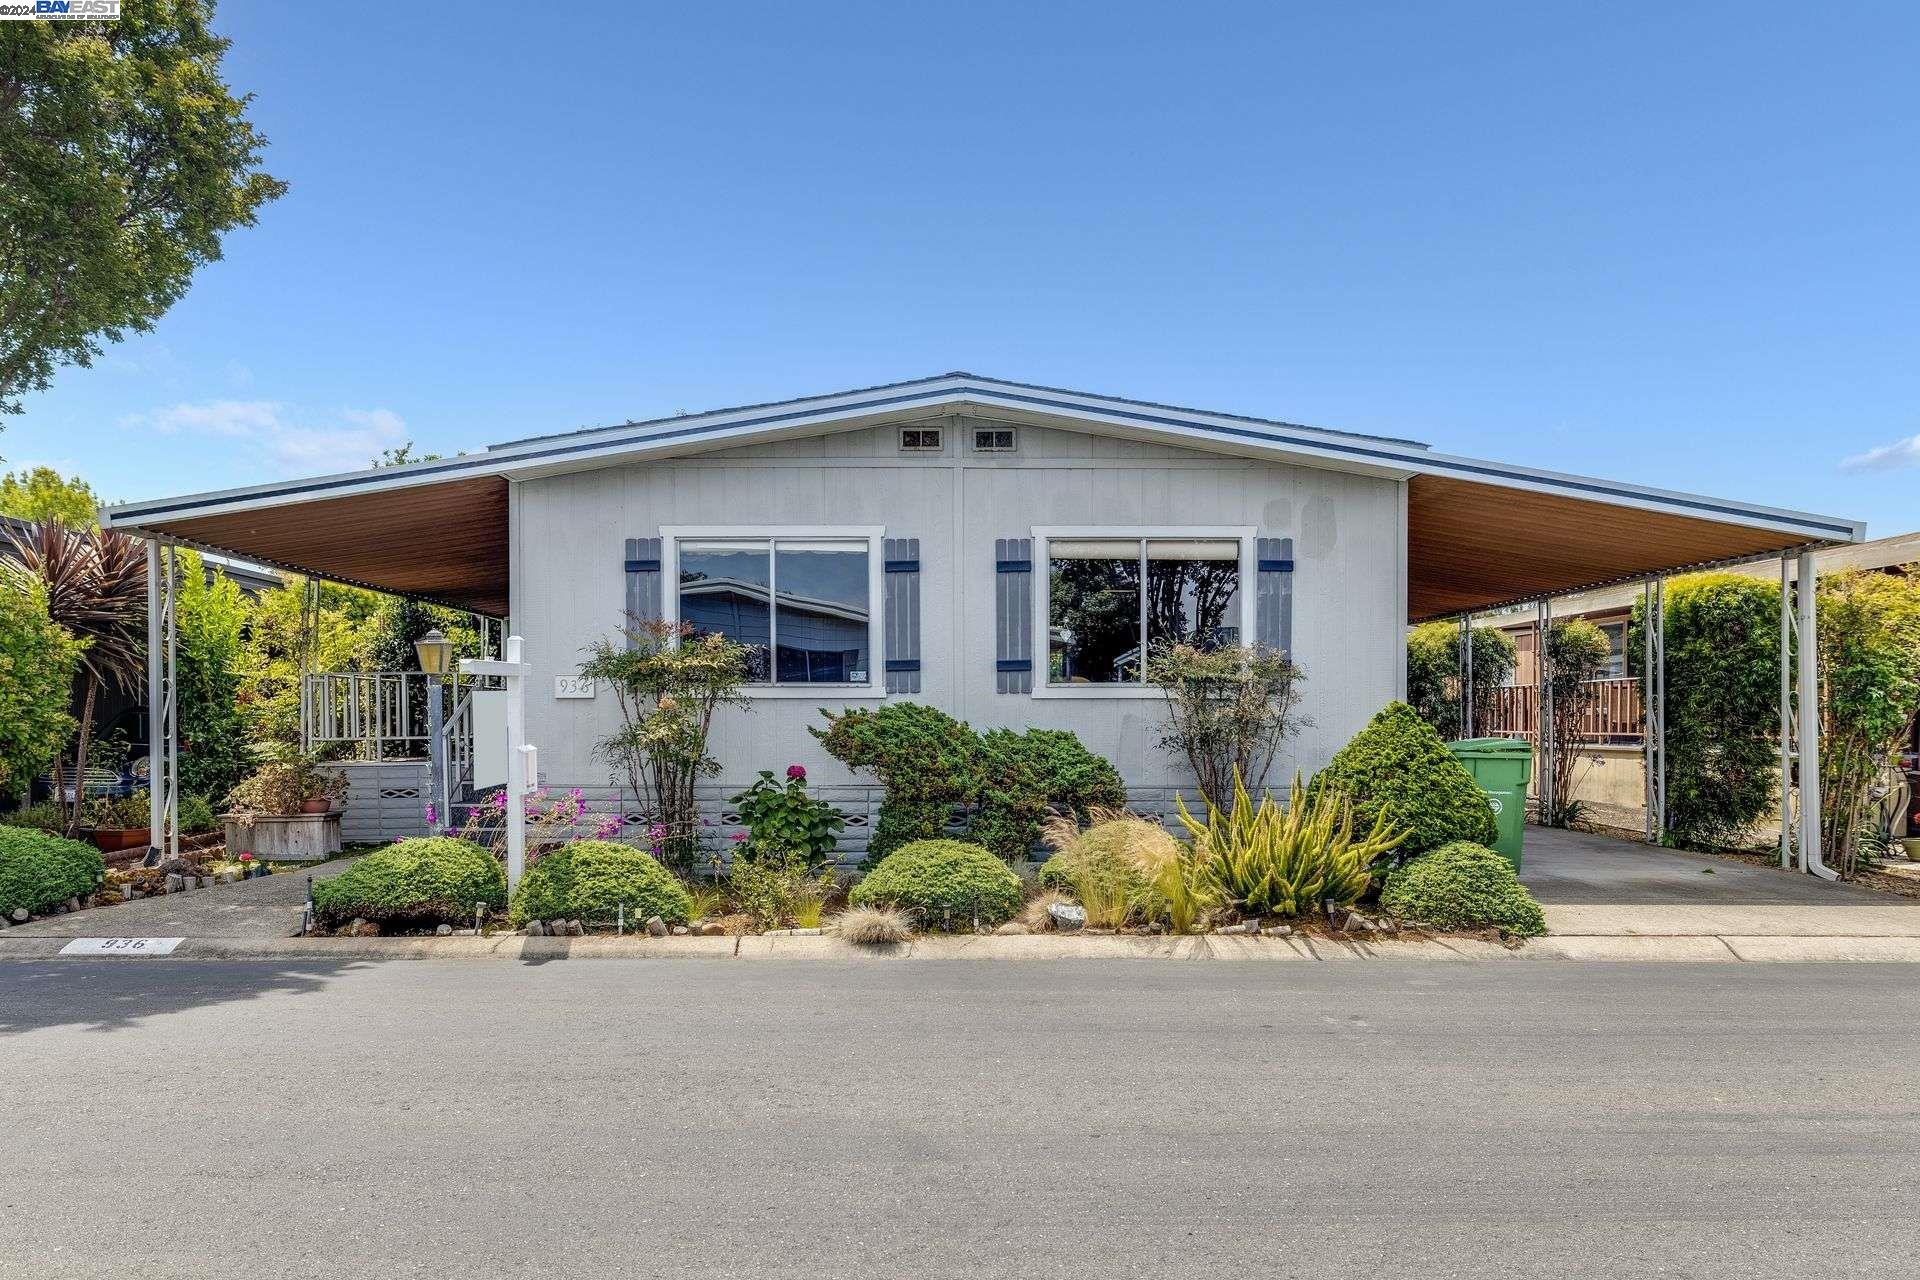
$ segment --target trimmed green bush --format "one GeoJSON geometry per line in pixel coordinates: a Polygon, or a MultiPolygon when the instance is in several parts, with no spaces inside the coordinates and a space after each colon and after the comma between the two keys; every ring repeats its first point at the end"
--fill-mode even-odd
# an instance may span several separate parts
{"type": "Polygon", "coordinates": [[[427,837],[399,841],[370,853],[341,875],[315,883],[312,893],[319,922],[335,926],[359,917],[378,924],[411,927],[472,922],[476,902],[496,911],[506,906],[505,871],[491,852],[470,841],[448,837],[427,837]]]}
{"type": "Polygon", "coordinates": [[[850,892],[852,906],[890,906],[915,914],[924,927],[971,928],[975,920],[995,926],[1014,916],[1022,904],[1021,882],[998,857],[981,846],[956,840],[932,839],[911,842],[890,853],[850,892]]]}
{"type": "Polygon", "coordinates": [[[203,796],[192,793],[184,793],[179,802],[177,818],[179,829],[184,834],[204,834],[215,830],[221,825],[210,802],[203,796]]]}
{"type": "Polygon", "coordinates": [[[669,924],[685,923],[691,917],[692,899],[686,888],[659,861],[646,852],[616,842],[589,840],[574,842],[543,854],[529,867],[514,894],[509,919],[516,929],[531,920],[574,919],[586,924],[615,924],[624,902],[627,924],[633,927],[656,915],[669,924]]]}
{"type": "Polygon", "coordinates": [[[1041,824],[1056,810],[1070,813],[1077,822],[1086,824],[1094,807],[1119,808],[1125,804],[1126,792],[1119,774],[1107,760],[1089,751],[1071,731],[1034,728],[1021,733],[1001,728],[981,735],[978,807],[969,831],[974,840],[1009,862],[1028,856],[1039,838],[1041,824]]]}
{"type": "Polygon", "coordinates": [[[1495,928],[1508,936],[1533,937],[1546,932],[1541,908],[1519,881],[1510,863],[1501,855],[1476,843],[1456,841],[1424,854],[1389,875],[1380,900],[1382,908],[1396,916],[1445,929],[1495,928]]]}
{"type": "Polygon", "coordinates": [[[0,826],[0,914],[9,915],[20,907],[36,914],[68,899],[90,895],[101,882],[105,866],[99,851],[91,845],[25,827],[0,826]]]}
{"type": "Polygon", "coordinates": [[[891,703],[875,708],[851,708],[839,713],[825,712],[828,728],[809,727],[828,753],[851,768],[872,770],[886,790],[869,844],[869,863],[912,841],[939,838],[956,806],[971,802],[978,788],[980,740],[966,724],[932,707],[914,703],[891,703]]]}
{"type": "Polygon", "coordinates": [[[1315,797],[1330,786],[1344,790],[1352,802],[1354,830],[1367,831],[1385,814],[1388,830],[1409,833],[1399,848],[1404,857],[1459,840],[1490,844],[1498,834],[1491,804],[1462,764],[1448,752],[1439,734],[1406,703],[1389,702],[1311,782],[1315,797]]]}

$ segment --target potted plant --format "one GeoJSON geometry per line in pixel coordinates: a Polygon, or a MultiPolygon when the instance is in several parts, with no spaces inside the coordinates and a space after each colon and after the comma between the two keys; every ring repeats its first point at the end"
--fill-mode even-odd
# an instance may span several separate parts
{"type": "Polygon", "coordinates": [[[325,767],[311,754],[294,752],[263,765],[234,788],[229,796],[229,804],[233,815],[244,823],[255,816],[287,816],[297,814],[326,814],[347,792],[347,781],[343,771],[325,767]]]}
{"type": "Polygon", "coordinates": [[[141,789],[122,797],[98,796],[84,802],[79,832],[105,854],[135,848],[145,849],[151,843],[149,791],[141,789]]]}

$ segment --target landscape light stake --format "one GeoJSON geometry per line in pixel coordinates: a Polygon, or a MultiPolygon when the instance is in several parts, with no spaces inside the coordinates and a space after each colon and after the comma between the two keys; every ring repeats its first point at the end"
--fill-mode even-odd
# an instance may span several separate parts
{"type": "Polygon", "coordinates": [[[476,900],[474,912],[474,928],[475,936],[482,936],[482,924],[484,907],[482,902],[476,900]]]}
{"type": "Polygon", "coordinates": [[[313,899],[313,878],[310,874],[307,878],[307,891],[306,900],[303,907],[303,917],[301,935],[306,936],[310,930],[310,926],[315,914],[315,905],[313,899]]]}
{"type": "Polygon", "coordinates": [[[617,936],[624,936],[624,923],[625,919],[624,902],[623,900],[618,903],[618,913],[617,936]]]}

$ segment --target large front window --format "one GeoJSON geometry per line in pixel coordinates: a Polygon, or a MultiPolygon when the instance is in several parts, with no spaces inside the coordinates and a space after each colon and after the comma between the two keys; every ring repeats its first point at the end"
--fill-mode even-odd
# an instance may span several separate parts
{"type": "Polygon", "coordinates": [[[749,683],[774,686],[869,685],[874,682],[874,544],[870,535],[739,536],[720,532],[675,537],[676,619],[697,634],[723,634],[748,649],[749,683]]]}
{"type": "Polygon", "coordinates": [[[1144,652],[1156,646],[1181,642],[1209,650],[1242,643],[1244,538],[1240,536],[1101,536],[1054,536],[1044,539],[1047,684],[1054,687],[1141,685],[1144,652]]]}

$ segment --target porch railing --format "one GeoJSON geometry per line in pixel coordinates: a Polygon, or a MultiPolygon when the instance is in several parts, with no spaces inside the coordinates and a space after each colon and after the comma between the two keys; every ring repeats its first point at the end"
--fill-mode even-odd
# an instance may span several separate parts
{"type": "Polygon", "coordinates": [[[303,745],[308,751],[324,745],[351,744],[355,758],[367,760],[419,759],[427,757],[430,732],[427,689],[431,679],[444,681],[444,724],[440,727],[446,739],[449,776],[456,786],[471,780],[472,691],[498,680],[478,681],[464,676],[431,677],[419,672],[327,672],[307,674],[302,681],[301,732],[303,745]]]}
{"type": "MultiPolygon", "coordinates": [[[[1628,677],[1587,681],[1590,703],[1572,730],[1577,741],[1604,744],[1637,744],[1643,739],[1644,725],[1639,679],[1628,677]]],[[[1494,690],[1489,705],[1477,711],[1477,733],[1486,736],[1503,736],[1536,739],[1538,729],[1537,686],[1507,686],[1494,690]]]]}

